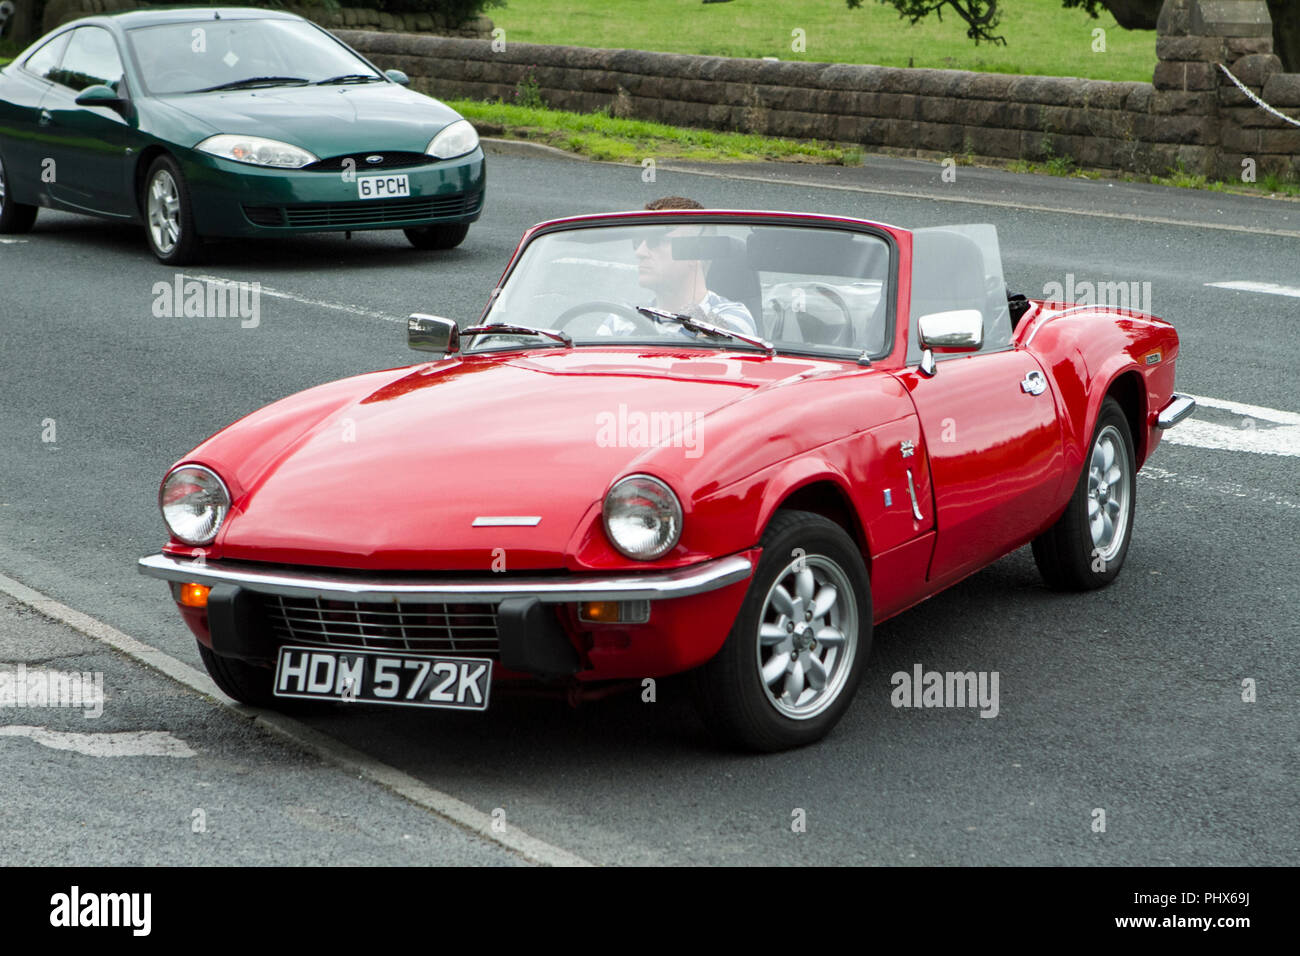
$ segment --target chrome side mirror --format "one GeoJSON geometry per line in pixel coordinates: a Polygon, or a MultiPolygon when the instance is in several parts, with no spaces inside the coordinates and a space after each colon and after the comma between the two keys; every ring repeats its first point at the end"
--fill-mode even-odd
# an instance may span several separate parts
{"type": "Polygon", "coordinates": [[[446,357],[460,352],[459,329],[455,321],[441,317],[422,314],[412,314],[408,319],[408,348],[425,352],[440,353],[440,357],[446,357]]]}
{"type": "Polygon", "coordinates": [[[403,71],[395,69],[384,70],[384,75],[393,82],[403,86],[408,86],[410,82],[408,75],[403,71]]]}
{"type": "Polygon", "coordinates": [[[964,309],[922,315],[918,320],[919,340],[922,348],[941,353],[958,353],[978,350],[982,346],[983,316],[979,309],[964,309]]]}

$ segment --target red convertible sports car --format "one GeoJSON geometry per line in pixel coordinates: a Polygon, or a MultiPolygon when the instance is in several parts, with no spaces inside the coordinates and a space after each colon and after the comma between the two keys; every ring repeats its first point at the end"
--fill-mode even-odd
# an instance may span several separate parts
{"type": "Polygon", "coordinates": [[[1192,399],[1173,393],[1179,339],[1169,322],[1141,313],[1009,296],[992,225],[907,230],[851,218],[789,213],[690,210],[611,214],[552,221],[527,231],[476,326],[415,314],[407,341],[431,361],[325,384],[268,406],[213,436],[167,472],[159,497],[171,541],[140,570],[167,581],[215,682],[236,700],[281,709],[320,699],[479,710],[508,682],[542,682],[578,695],[690,670],[707,727],[731,745],[777,751],[821,738],[848,708],[869,652],[873,627],[1027,543],[1050,587],[1090,590],[1118,574],[1134,534],[1135,475],[1167,429],[1193,411],[1192,399]]]}

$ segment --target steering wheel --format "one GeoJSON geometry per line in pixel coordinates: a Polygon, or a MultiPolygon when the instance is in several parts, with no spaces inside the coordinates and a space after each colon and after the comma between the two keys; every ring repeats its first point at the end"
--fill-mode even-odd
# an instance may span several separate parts
{"type": "Polygon", "coordinates": [[[591,313],[616,314],[633,322],[636,326],[635,331],[648,333],[657,332],[658,325],[651,319],[625,304],[607,300],[590,300],[570,307],[557,316],[553,323],[556,330],[562,330],[579,317],[591,313]]]}
{"type": "Polygon", "coordinates": [[[831,301],[842,313],[844,317],[844,324],[835,337],[835,341],[824,343],[829,346],[840,347],[853,345],[857,338],[851,310],[842,296],[832,289],[823,285],[814,285],[813,289],[831,301]]]}

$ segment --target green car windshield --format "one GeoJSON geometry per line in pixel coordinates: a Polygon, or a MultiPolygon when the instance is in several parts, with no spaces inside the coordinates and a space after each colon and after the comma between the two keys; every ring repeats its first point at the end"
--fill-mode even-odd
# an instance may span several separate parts
{"type": "Polygon", "coordinates": [[[127,34],[148,91],[156,95],[189,93],[249,85],[301,82],[316,83],[343,76],[382,79],[375,70],[320,29],[308,23],[290,20],[242,19],[190,21],[131,29],[127,34]]]}

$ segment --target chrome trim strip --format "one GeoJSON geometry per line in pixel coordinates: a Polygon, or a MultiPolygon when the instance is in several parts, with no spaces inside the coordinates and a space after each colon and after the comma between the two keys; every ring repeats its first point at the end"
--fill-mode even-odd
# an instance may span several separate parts
{"type": "Polygon", "coordinates": [[[160,553],[141,558],[137,564],[141,574],[170,581],[205,584],[234,584],[259,593],[380,603],[407,601],[492,603],[513,597],[535,597],[544,603],[561,603],[585,600],[664,600],[706,593],[750,578],[754,568],[747,557],[735,555],[680,569],[642,573],[585,574],[568,577],[524,577],[501,579],[478,577],[439,581],[422,580],[417,576],[390,579],[347,576],[330,570],[273,570],[250,564],[180,559],[160,553]]]}
{"type": "Polygon", "coordinates": [[[531,527],[540,524],[541,516],[476,516],[472,523],[472,527],[508,527],[512,526],[531,527]]]}
{"type": "Polygon", "coordinates": [[[1196,406],[1195,400],[1189,396],[1175,393],[1168,404],[1160,411],[1157,417],[1156,426],[1161,429],[1171,428],[1188,417],[1194,410],[1196,406]]]}

